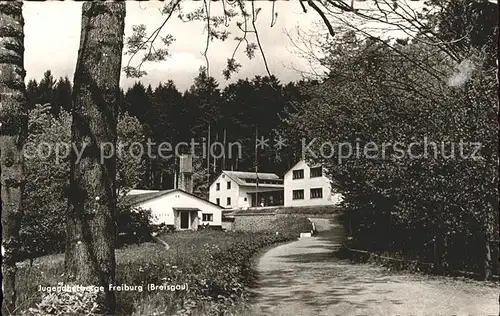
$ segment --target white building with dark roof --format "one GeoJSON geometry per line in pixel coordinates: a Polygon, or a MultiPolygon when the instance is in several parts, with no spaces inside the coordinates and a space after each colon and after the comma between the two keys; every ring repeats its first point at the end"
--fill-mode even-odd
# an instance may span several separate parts
{"type": "Polygon", "coordinates": [[[180,158],[179,179],[178,177],[179,188],[164,191],[134,189],[129,192],[125,197],[127,203],[135,208],[151,210],[153,224],[163,224],[177,230],[197,230],[199,226],[206,226],[217,229],[222,229],[222,207],[193,194],[192,163],[192,155],[183,155],[180,158]]]}
{"type": "Polygon", "coordinates": [[[219,206],[204,199],[179,189],[168,190],[152,192],[135,192],[125,197],[126,201],[135,208],[146,209],[151,211],[152,219],[152,224],[163,224],[179,230],[197,230],[199,226],[204,225],[217,229],[222,229],[222,207],[219,206]]]}
{"type": "Polygon", "coordinates": [[[260,206],[279,206],[284,204],[284,190],[283,179],[280,179],[276,174],[270,173],[259,173],[251,172],[231,171],[223,170],[217,179],[211,185],[209,191],[209,201],[226,208],[244,208],[260,206]]]}
{"type": "Polygon", "coordinates": [[[320,165],[309,165],[305,160],[301,160],[290,169],[284,176],[284,207],[308,206],[329,205],[338,205],[342,200],[342,195],[334,190],[331,179],[330,179],[325,175],[324,168],[320,165]]]}

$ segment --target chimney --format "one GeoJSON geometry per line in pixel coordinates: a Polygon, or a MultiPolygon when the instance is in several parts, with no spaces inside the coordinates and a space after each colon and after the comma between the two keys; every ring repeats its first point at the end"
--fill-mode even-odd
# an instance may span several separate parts
{"type": "Polygon", "coordinates": [[[192,161],[192,154],[184,154],[180,156],[179,163],[179,171],[178,188],[184,191],[189,193],[193,193],[193,181],[192,176],[193,172],[192,161]]]}

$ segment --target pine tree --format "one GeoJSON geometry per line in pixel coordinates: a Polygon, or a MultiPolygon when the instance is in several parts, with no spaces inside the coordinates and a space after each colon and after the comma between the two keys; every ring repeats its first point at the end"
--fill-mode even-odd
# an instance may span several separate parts
{"type": "Polygon", "coordinates": [[[67,76],[63,78],[62,77],[58,80],[54,87],[53,96],[53,103],[52,107],[54,114],[58,114],[61,110],[70,111],[71,109],[72,85],[68,77],[67,76]]]}

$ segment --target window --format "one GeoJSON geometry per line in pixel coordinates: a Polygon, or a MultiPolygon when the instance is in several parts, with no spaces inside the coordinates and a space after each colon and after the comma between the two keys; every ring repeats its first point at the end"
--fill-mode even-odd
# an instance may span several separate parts
{"type": "Polygon", "coordinates": [[[323,196],[322,192],[323,192],[322,188],[315,188],[310,190],[310,197],[311,199],[316,198],[322,198],[323,196]]]}
{"type": "Polygon", "coordinates": [[[213,220],[213,214],[202,214],[202,221],[208,222],[212,222],[213,220]]]}
{"type": "Polygon", "coordinates": [[[219,191],[220,189],[220,183],[217,183],[216,186],[216,190],[219,191]]]}
{"type": "Polygon", "coordinates": [[[244,201],[247,202],[247,197],[246,198],[245,196],[244,201]]]}
{"type": "Polygon", "coordinates": [[[219,205],[220,205],[220,198],[216,198],[216,204],[219,205]]]}
{"type": "Polygon", "coordinates": [[[304,170],[302,169],[298,170],[293,170],[293,179],[303,179],[304,177],[304,170]]]}
{"type": "Polygon", "coordinates": [[[310,171],[310,176],[311,178],[316,177],[321,177],[323,175],[322,171],[322,167],[321,166],[319,167],[311,168],[310,171]]]}
{"type": "Polygon", "coordinates": [[[227,184],[227,189],[230,190],[231,188],[231,181],[228,181],[227,184]]]}
{"type": "Polygon", "coordinates": [[[227,204],[228,206],[231,205],[231,198],[229,197],[227,197],[227,204]]]}
{"type": "Polygon", "coordinates": [[[304,199],[304,190],[293,190],[293,200],[297,200],[304,199]]]}

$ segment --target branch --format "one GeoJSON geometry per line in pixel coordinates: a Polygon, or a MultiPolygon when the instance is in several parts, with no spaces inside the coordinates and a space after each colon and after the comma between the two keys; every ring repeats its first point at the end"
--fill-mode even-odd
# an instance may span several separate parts
{"type": "Polygon", "coordinates": [[[276,23],[278,14],[279,13],[275,12],[275,6],[276,0],[273,0],[272,7],[272,20],[270,25],[271,29],[276,23]]]}
{"type": "Polygon", "coordinates": [[[266,70],[269,76],[271,76],[271,72],[270,72],[266,58],[261,44],[259,36],[257,30],[255,22],[256,22],[256,15],[254,7],[254,1],[251,2],[252,8],[252,25],[255,33],[257,44],[261,53],[266,70]]]}
{"type": "Polygon", "coordinates": [[[208,0],[208,5],[206,0],[203,0],[204,5],[206,14],[207,16],[207,36],[205,49],[203,53],[201,54],[204,56],[206,63],[207,73],[208,77],[210,75],[209,68],[209,62],[207,54],[209,48],[210,38],[210,1],[212,0],[208,0]]]}
{"type": "MultiPolygon", "coordinates": [[[[149,51],[148,54],[152,53],[151,52],[154,41],[156,40],[159,34],[163,27],[164,27],[171,17],[173,13],[178,6],[182,0],[176,0],[176,1],[169,12],[167,17],[159,27],[154,31],[151,34],[132,54],[127,64],[127,67],[130,67],[130,64],[137,53],[145,47],[147,43],[150,43],[149,51]]],[[[140,69],[145,60],[142,60],[138,67],[138,71],[140,72],[140,69]]]]}
{"type": "Polygon", "coordinates": [[[343,23],[357,32],[362,34],[371,39],[384,45],[390,49],[395,52],[400,56],[407,60],[420,69],[424,72],[428,73],[439,81],[441,82],[445,81],[442,78],[447,76],[445,74],[436,70],[432,71],[428,68],[428,66],[421,63],[411,58],[401,51],[392,45],[388,43],[379,37],[374,36],[362,29],[344,20],[338,19],[343,23]]]}
{"type": "MultiPolygon", "coordinates": [[[[320,16],[328,29],[329,32],[331,36],[335,36],[335,33],[332,26],[327,18],[320,8],[315,4],[313,0],[308,0],[308,5],[314,9],[320,16]]],[[[301,3],[302,5],[302,2],[301,3]]]]}
{"type": "Polygon", "coordinates": [[[221,1],[222,3],[224,15],[224,23],[225,27],[229,27],[228,20],[227,16],[226,11],[225,1],[223,0],[221,1]]]}
{"type": "Polygon", "coordinates": [[[307,10],[304,4],[304,0],[299,0],[299,2],[302,8],[304,13],[307,13],[307,10]]]}

